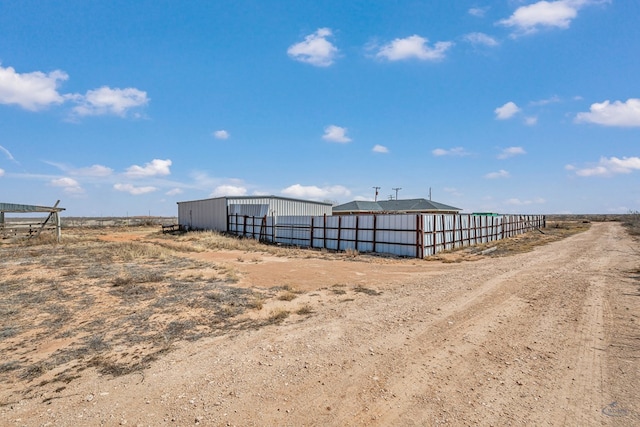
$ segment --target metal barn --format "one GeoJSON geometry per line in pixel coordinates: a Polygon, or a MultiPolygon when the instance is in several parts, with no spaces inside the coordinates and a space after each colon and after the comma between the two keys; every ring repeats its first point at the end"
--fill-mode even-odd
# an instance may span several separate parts
{"type": "Polygon", "coordinates": [[[235,197],[223,197],[200,200],[178,202],[178,224],[187,229],[193,229],[227,231],[228,219],[229,215],[265,216],[277,218],[279,216],[319,216],[332,214],[332,204],[327,203],[273,196],[239,196],[235,197]]]}

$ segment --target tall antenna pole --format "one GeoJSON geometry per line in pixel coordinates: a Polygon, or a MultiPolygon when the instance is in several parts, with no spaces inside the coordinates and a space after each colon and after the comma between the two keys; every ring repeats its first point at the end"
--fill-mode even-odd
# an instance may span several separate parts
{"type": "Polygon", "coordinates": [[[376,201],[377,203],[378,191],[381,187],[377,186],[373,186],[375,187],[371,187],[375,189],[375,197],[374,201],[376,201]]]}
{"type": "Polygon", "coordinates": [[[431,187],[429,187],[429,199],[431,202],[432,198],[432,194],[431,187]]]}
{"type": "Polygon", "coordinates": [[[391,189],[395,191],[395,199],[398,200],[398,191],[402,189],[403,188],[397,187],[399,188],[393,188],[391,189]]]}

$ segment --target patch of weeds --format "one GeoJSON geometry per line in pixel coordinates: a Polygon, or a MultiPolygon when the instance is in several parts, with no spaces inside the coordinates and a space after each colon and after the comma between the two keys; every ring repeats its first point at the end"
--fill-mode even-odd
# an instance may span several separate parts
{"type": "Polygon", "coordinates": [[[178,339],[182,338],[186,338],[187,332],[195,329],[196,325],[194,321],[190,320],[186,320],[184,321],[173,321],[168,324],[164,331],[163,335],[166,342],[171,342],[178,339]]]}
{"type": "Polygon", "coordinates": [[[3,373],[13,371],[21,368],[21,366],[18,361],[13,360],[8,362],[2,363],[0,365],[0,373],[3,373]]]}
{"type": "Polygon", "coordinates": [[[26,368],[20,376],[20,378],[27,381],[31,381],[47,372],[47,367],[42,363],[37,363],[26,368]]]}
{"type": "Polygon", "coordinates": [[[68,269],[66,270],[65,270],[60,274],[64,277],[68,277],[77,276],[81,273],[76,269],[68,269]]]}
{"type": "Polygon", "coordinates": [[[119,276],[115,278],[114,278],[112,282],[113,287],[117,287],[126,286],[131,284],[135,282],[132,276],[119,276]]]}
{"type": "Polygon", "coordinates": [[[290,313],[288,310],[280,309],[276,309],[271,312],[268,319],[267,318],[267,323],[273,324],[277,324],[282,322],[287,318],[289,317],[290,313]]]}
{"type": "Polygon", "coordinates": [[[336,294],[337,295],[342,295],[346,294],[346,290],[338,288],[334,286],[330,289],[332,293],[336,294]]]}
{"type": "Polygon", "coordinates": [[[381,295],[382,293],[375,290],[364,287],[360,285],[357,285],[353,290],[354,292],[363,293],[365,294],[374,296],[381,295]]]}
{"type": "Polygon", "coordinates": [[[19,327],[13,326],[9,326],[2,328],[0,331],[0,340],[10,338],[18,334],[20,331],[19,327]]]}
{"type": "Polygon", "coordinates": [[[277,299],[283,301],[291,301],[296,298],[297,298],[297,296],[294,292],[288,291],[285,292],[279,295],[277,299]]]}
{"type": "Polygon", "coordinates": [[[308,315],[313,313],[313,311],[310,305],[306,304],[305,304],[296,311],[296,314],[301,315],[308,315]]]}
{"type": "Polygon", "coordinates": [[[264,303],[264,299],[261,295],[255,296],[257,294],[254,294],[254,297],[250,298],[247,302],[246,306],[251,309],[260,310],[263,308],[264,303]]]}
{"type": "Polygon", "coordinates": [[[108,350],[111,347],[108,342],[105,341],[103,335],[93,335],[85,338],[86,346],[92,351],[97,353],[108,350]]]}
{"type": "Polygon", "coordinates": [[[353,248],[348,248],[345,250],[345,254],[347,257],[351,257],[353,258],[357,257],[359,255],[359,251],[353,248]]]}

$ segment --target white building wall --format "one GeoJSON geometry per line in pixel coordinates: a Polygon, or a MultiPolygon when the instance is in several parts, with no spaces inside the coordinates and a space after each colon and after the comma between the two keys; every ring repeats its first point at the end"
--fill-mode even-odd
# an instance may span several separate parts
{"type": "Polygon", "coordinates": [[[256,209],[260,211],[260,216],[266,215],[275,218],[283,216],[319,216],[332,214],[332,206],[328,204],[269,196],[261,197],[245,196],[247,197],[226,197],[182,202],[178,202],[178,224],[193,229],[204,229],[222,231],[227,231],[227,213],[255,216],[256,209]],[[243,210],[242,206],[247,206],[243,210]]]}
{"type": "Polygon", "coordinates": [[[227,225],[227,201],[225,197],[219,198],[182,202],[178,202],[178,223],[183,226],[189,229],[198,229],[209,230],[226,231],[227,225]]]}

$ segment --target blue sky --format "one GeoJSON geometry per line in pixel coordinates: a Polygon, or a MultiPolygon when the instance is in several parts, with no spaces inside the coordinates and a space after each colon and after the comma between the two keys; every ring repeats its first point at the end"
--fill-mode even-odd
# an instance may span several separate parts
{"type": "Polygon", "coordinates": [[[344,203],[355,199],[373,200],[376,185],[380,197],[410,198],[428,197],[430,188],[433,200],[462,208],[465,212],[490,211],[509,213],[626,213],[640,208],[640,4],[634,0],[481,1],[264,0],[168,1],[0,1],[0,202],[51,205],[59,198],[67,216],[177,215],[177,202],[226,195],[273,195],[344,203]]]}

